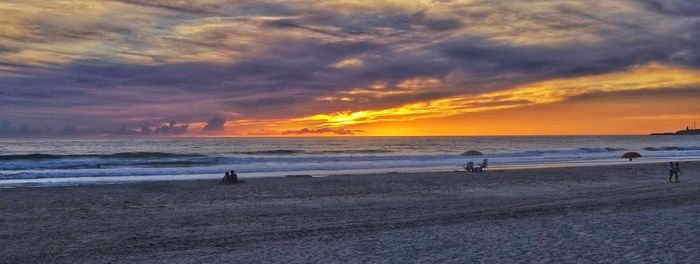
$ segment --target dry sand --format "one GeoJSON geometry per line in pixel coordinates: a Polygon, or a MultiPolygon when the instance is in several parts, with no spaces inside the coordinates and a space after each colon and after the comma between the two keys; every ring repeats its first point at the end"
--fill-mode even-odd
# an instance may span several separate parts
{"type": "Polygon", "coordinates": [[[554,262],[645,262],[700,263],[700,163],[683,163],[684,173],[679,184],[668,183],[664,164],[492,171],[484,173],[451,172],[338,176],[319,178],[278,178],[252,179],[243,184],[225,187],[212,181],[164,182],[92,186],[0,189],[0,263],[328,263],[332,262],[377,263],[554,262]]]}

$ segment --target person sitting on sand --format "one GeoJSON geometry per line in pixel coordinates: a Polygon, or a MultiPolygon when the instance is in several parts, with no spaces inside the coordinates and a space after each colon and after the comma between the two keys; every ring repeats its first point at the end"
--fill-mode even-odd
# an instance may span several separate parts
{"type": "Polygon", "coordinates": [[[228,184],[230,177],[230,176],[229,172],[226,172],[222,180],[222,184],[228,184]]]}
{"type": "Polygon", "coordinates": [[[679,173],[683,174],[682,173],[680,169],[679,163],[677,162],[676,161],[674,168],[675,182],[678,183],[679,183],[679,173]]]}
{"type": "Polygon", "coordinates": [[[238,177],[232,169],[230,172],[225,172],[224,178],[222,180],[222,184],[235,184],[239,182],[238,179],[238,177]]]}
{"type": "Polygon", "coordinates": [[[232,183],[238,183],[238,177],[236,173],[235,174],[234,170],[231,170],[230,173],[232,179],[232,183]]]}
{"type": "Polygon", "coordinates": [[[675,170],[675,167],[673,162],[669,162],[668,168],[669,174],[669,181],[670,183],[674,182],[672,180],[675,170]]]}
{"type": "Polygon", "coordinates": [[[226,172],[223,180],[223,184],[234,184],[238,183],[238,178],[234,171],[232,169],[230,172],[226,172]]]}

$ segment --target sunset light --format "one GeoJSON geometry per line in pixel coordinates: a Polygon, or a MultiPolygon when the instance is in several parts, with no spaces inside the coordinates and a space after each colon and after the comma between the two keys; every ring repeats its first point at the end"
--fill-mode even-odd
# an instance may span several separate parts
{"type": "Polygon", "coordinates": [[[700,127],[700,0],[0,0],[0,263],[652,263],[697,263],[700,255],[700,127]]]}
{"type": "Polygon", "coordinates": [[[7,1],[0,4],[0,90],[0,111],[7,127],[0,130],[0,136],[67,136],[110,137],[155,135],[166,137],[346,136],[576,134],[643,134],[689,123],[700,113],[700,105],[691,101],[700,98],[700,71],[698,65],[697,17],[671,14],[684,5],[655,5],[647,1],[606,1],[593,5],[567,1],[543,1],[532,3],[506,3],[495,1],[301,1],[270,4],[216,0],[206,0],[195,3],[156,1],[68,1],[7,1]],[[636,112],[622,111],[633,102],[659,97],[674,101],[674,108],[664,104],[648,104],[646,118],[661,120],[655,124],[643,124],[636,112]],[[583,106],[604,103],[609,115],[589,116],[583,106]],[[525,117],[538,124],[537,128],[510,128],[525,117]],[[576,129],[555,116],[564,113],[580,122],[576,129]],[[540,107],[556,107],[556,112],[538,111],[540,107]],[[172,121],[183,129],[168,129],[172,121]],[[615,102],[600,97],[607,95],[617,98],[615,102]],[[612,125],[600,126],[612,119],[618,120],[612,125]],[[483,125],[472,126],[476,119],[483,125]]]}

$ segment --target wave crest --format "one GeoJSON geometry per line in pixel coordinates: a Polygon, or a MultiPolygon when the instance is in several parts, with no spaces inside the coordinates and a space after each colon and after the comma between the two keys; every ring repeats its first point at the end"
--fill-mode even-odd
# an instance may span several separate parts
{"type": "Polygon", "coordinates": [[[275,150],[248,151],[237,152],[233,152],[234,154],[253,155],[284,155],[307,154],[313,155],[324,154],[369,154],[390,153],[395,151],[383,149],[361,149],[339,150],[313,151],[300,150],[280,149],[275,150]]]}
{"type": "Polygon", "coordinates": [[[700,150],[700,147],[685,147],[671,146],[667,146],[665,147],[648,147],[644,148],[644,150],[651,151],[683,151],[696,150],[700,150]]]}
{"type": "Polygon", "coordinates": [[[0,155],[0,160],[6,161],[19,160],[46,160],[59,159],[82,158],[106,158],[129,159],[161,158],[195,157],[201,157],[201,154],[182,154],[158,152],[123,152],[119,153],[98,155],[83,154],[79,155],[69,155],[47,154],[40,153],[28,154],[0,155]]]}

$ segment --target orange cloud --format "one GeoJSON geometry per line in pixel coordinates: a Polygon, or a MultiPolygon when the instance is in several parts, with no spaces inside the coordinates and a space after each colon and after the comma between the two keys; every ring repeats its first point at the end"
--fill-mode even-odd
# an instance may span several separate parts
{"type": "MultiPolygon", "coordinates": [[[[468,95],[458,96],[435,100],[408,104],[402,106],[384,109],[349,112],[339,112],[327,114],[320,114],[293,119],[289,121],[307,124],[313,124],[320,127],[338,127],[361,124],[391,121],[405,121],[419,119],[451,116],[465,113],[480,112],[559,102],[572,97],[593,93],[628,91],[650,89],[662,89],[692,87],[700,85],[700,71],[692,69],[653,63],[634,67],[625,71],[580,77],[555,79],[528,84],[501,91],[486,93],[472,96],[468,95]]],[[[406,82],[410,84],[417,82],[406,82]]]]}

